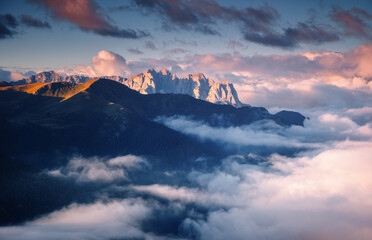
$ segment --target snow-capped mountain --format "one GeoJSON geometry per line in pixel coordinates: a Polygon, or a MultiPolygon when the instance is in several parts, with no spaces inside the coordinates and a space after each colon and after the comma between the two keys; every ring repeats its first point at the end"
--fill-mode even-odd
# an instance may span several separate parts
{"type": "MultiPolygon", "coordinates": [[[[165,93],[186,94],[196,98],[219,104],[227,104],[239,107],[243,106],[233,85],[226,80],[224,80],[217,82],[210,78],[206,78],[203,73],[189,74],[181,78],[179,78],[165,69],[158,72],[153,69],[150,69],[145,72],[135,75],[127,79],[120,76],[101,76],[101,78],[117,81],[142,94],[165,93]]],[[[79,83],[83,83],[94,78],[80,75],[62,76],[52,70],[48,72],[42,72],[25,79],[13,82],[12,85],[19,85],[35,83],[62,82],[79,83]]]]}

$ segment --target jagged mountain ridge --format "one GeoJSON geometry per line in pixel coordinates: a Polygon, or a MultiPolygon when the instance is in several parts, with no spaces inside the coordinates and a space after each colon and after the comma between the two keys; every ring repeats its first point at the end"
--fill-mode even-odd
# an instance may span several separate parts
{"type": "MultiPolygon", "coordinates": [[[[165,69],[158,72],[153,69],[150,69],[145,72],[135,75],[129,78],[124,78],[120,76],[102,76],[101,78],[113,80],[121,83],[132,89],[144,94],[165,93],[186,94],[196,98],[214,103],[232,105],[238,107],[245,106],[240,101],[237,93],[233,85],[226,80],[216,82],[210,78],[206,78],[204,74],[200,73],[194,74],[188,74],[182,78],[179,78],[165,69]]],[[[36,83],[62,82],[79,83],[83,83],[95,78],[79,75],[62,76],[52,70],[48,72],[42,72],[25,79],[12,82],[12,85],[20,85],[36,83]]]]}
{"type": "Polygon", "coordinates": [[[215,104],[188,96],[187,94],[140,94],[136,91],[113,80],[108,79],[98,78],[80,84],[65,82],[38,83],[15,86],[0,87],[0,90],[14,92],[21,92],[39,96],[44,96],[61,98],[65,101],[79,94],[88,92],[92,96],[101,98],[111,103],[117,103],[129,109],[133,109],[138,113],[151,121],[158,116],[173,116],[178,115],[191,116],[196,120],[200,120],[208,123],[214,126],[235,126],[246,125],[258,120],[272,120],[278,124],[286,126],[295,125],[302,125],[305,118],[300,113],[287,111],[282,111],[274,115],[269,113],[265,108],[261,107],[245,106],[238,108],[228,105],[223,105],[215,104]]]}

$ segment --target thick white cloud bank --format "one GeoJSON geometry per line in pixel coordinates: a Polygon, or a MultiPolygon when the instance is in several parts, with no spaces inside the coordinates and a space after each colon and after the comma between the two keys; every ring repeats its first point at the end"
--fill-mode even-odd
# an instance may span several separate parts
{"type": "Polygon", "coordinates": [[[195,136],[202,140],[209,140],[237,146],[254,146],[289,147],[319,147],[326,142],[340,141],[348,139],[361,141],[372,140],[372,129],[369,121],[359,125],[351,119],[355,116],[360,118],[366,115],[363,113],[370,114],[368,110],[351,109],[348,113],[328,113],[318,112],[308,113],[310,118],[304,121],[304,127],[298,126],[292,126],[291,128],[281,127],[270,121],[257,122],[249,125],[237,127],[213,127],[203,122],[195,121],[188,117],[183,116],[165,117],[159,117],[155,120],[173,129],[184,133],[188,135],[195,136]]]}
{"type": "Polygon", "coordinates": [[[23,226],[7,227],[0,228],[0,238],[10,240],[15,239],[30,240],[85,239],[148,239],[152,239],[151,235],[147,235],[140,230],[140,222],[151,214],[151,208],[145,202],[140,199],[126,199],[124,200],[114,200],[107,202],[97,202],[93,204],[85,205],[74,204],[34,221],[27,223],[23,226]]]}
{"type": "Polygon", "coordinates": [[[91,65],[78,65],[72,69],[68,69],[58,70],[57,72],[61,73],[72,74],[82,75],[94,77],[105,76],[117,75],[122,76],[126,76],[130,73],[127,64],[126,59],[120,55],[107,50],[103,50],[98,52],[98,54],[92,58],[91,65]]]}
{"type": "Polygon", "coordinates": [[[94,158],[87,159],[79,157],[76,157],[70,160],[66,167],[58,169],[48,171],[47,174],[51,176],[57,177],[74,179],[78,182],[82,183],[93,182],[101,182],[108,183],[116,181],[124,180],[129,181],[129,179],[126,172],[137,169],[146,168],[150,166],[147,161],[143,158],[137,156],[131,155],[127,155],[125,156],[121,156],[107,160],[104,159],[94,158]]]}
{"type": "Polygon", "coordinates": [[[199,232],[201,239],[326,239],[359,239],[366,240],[372,238],[372,178],[369,174],[372,170],[372,143],[344,141],[312,157],[288,158],[274,154],[271,158],[273,165],[269,170],[226,160],[222,166],[213,172],[209,173],[194,172],[190,173],[189,178],[200,186],[199,190],[159,185],[147,186],[134,186],[135,189],[169,199],[184,202],[194,202],[208,206],[219,205],[224,208],[216,208],[209,213],[206,220],[188,218],[183,221],[184,227],[195,229],[199,232]]]}

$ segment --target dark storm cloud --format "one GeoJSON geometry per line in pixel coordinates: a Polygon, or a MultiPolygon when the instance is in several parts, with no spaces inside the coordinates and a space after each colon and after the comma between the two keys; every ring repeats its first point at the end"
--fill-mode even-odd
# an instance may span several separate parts
{"type": "Polygon", "coordinates": [[[344,30],[346,35],[352,36],[361,37],[371,38],[371,27],[366,23],[372,20],[372,15],[365,11],[357,8],[353,8],[349,10],[345,10],[340,7],[334,7],[332,12],[330,15],[331,19],[340,25],[344,30]]]}
{"type": "Polygon", "coordinates": [[[27,15],[22,15],[21,18],[21,22],[27,26],[31,27],[40,28],[46,28],[51,29],[51,27],[49,23],[48,22],[44,22],[31,16],[27,15]]]}
{"type": "Polygon", "coordinates": [[[85,31],[90,31],[102,36],[108,36],[113,37],[124,38],[137,39],[142,37],[149,36],[149,33],[142,31],[138,31],[131,29],[121,29],[113,25],[107,21],[105,16],[100,11],[102,10],[98,4],[93,1],[89,0],[71,0],[63,1],[41,0],[29,0],[32,2],[40,5],[51,11],[53,18],[60,19],[68,21],[76,25],[81,29],[85,31]]]}
{"type": "Polygon", "coordinates": [[[254,29],[259,29],[266,28],[265,25],[278,18],[279,15],[276,10],[268,6],[255,9],[250,7],[243,10],[239,10],[233,7],[225,7],[218,4],[217,2],[204,0],[200,1],[193,0],[189,1],[177,0],[172,1],[160,0],[133,0],[134,5],[149,12],[154,12],[162,17],[162,25],[165,30],[185,29],[192,30],[203,33],[207,35],[220,35],[220,33],[210,25],[214,25],[216,20],[221,20],[225,22],[240,22],[254,29]]]}
{"type": "Polygon", "coordinates": [[[265,45],[286,48],[294,48],[298,46],[302,43],[306,43],[319,44],[327,42],[331,42],[339,40],[340,38],[337,33],[333,31],[331,27],[327,25],[321,25],[313,23],[306,23],[302,22],[297,24],[297,26],[293,28],[287,28],[283,30],[283,33],[276,32],[271,29],[263,31],[252,31],[251,29],[247,29],[244,34],[244,38],[249,41],[265,45]]]}
{"type": "Polygon", "coordinates": [[[298,47],[301,43],[320,44],[326,42],[338,41],[340,38],[330,26],[326,25],[321,25],[314,22],[300,22],[294,27],[283,28],[279,32],[273,28],[278,25],[281,16],[276,9],[267,5],[257,8],[249,7],[240,10],[234,7],[228,7],[222,6],[215,1],[204,0],[200,1],[192,0],[188,1],[182,0],[175,0],[171,1],[161,0],[133,0],[134,5],[148,13],[157,13],[162,19],[162,27],[167,31],[181,29],[192,30],[203,33],[207,35],[222,35],[219,31],[215,29],[217,20],[226,23],[236,22],[239,25],[245,40],[268,46],[287,48],[293,48],[298,47]]]}
{"type": "Polygon", "coordinates": [[[3,14],[5,15],[0,15],[0,39],[9,38],[16,34],[17,34],[17,32],[13,30],[18,26],[18,23],[14,16],[10,14],[3,14]]]}

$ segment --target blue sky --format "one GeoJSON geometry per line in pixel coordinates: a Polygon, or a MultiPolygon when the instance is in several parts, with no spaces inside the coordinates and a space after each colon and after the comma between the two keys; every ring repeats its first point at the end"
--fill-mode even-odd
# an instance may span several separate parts
{"type": "MultiPolygon", "coordinates": [[[[92,57],[102,50],[107,50],[118,54],[129,60],[138,60],[148,58],[160,59],[167,58],[177,59],[189,54],[217,54],[238,52],[248,56],[257,54],[264,55],[277,54],[282,55],[310,51],[332,51],[341,52],[348,51],[370,40],[364,36],[342,34],[343,28],[336,22],[331,20],[330,14],[336,6],[345,11],[356,8],[372,14],[372,2],[367,0],[351,1],[296,1],[292,0],[282,1],[216,1],[217,6],[241,10],[248,8],[258,9],[268,7],[274,9],[280,16],[272,23],[273,31],[281,32],[286,28],[295,28],[299,22],[311,21],[315,24],[326,25],[336,33],[339,39],[321,42],[303,41],[294,47],[284,48],[279,46],[265,45],[244,39],[240,22],[223,19],[211,19],[214,23],[209,25],[220,32],[217,36],[194,31],[191,23],[186,31],[183,26],[177,27],[177,23],[152,9],[146,9],[135,1],[96,1],[96,13],[100,15],[112,25],[122,29],[131,29],[145,31],[150,35],[136,39],[121,38],[109,36],[102,36],[91,31],[85,31],[80,28],[77,23],[62,17],[56,17],[53,13],[53,6],[46,1],[2,0],[0,10],[0,15],[11,14],[20,24],[13,30],[17,33],[0,40],[0,66],[4,69],[15,71],[58,69],[66,67],[72,67],[78,64],[89,64],[92,57]],[[22,23],[20,19],[22,15],[27,15],[49,24],[51,28],[31,27],[22,23]],[[161,25],[165,20],[171,26],[176,26],[174,30],[165,30],[161,25]],[[228,47],[232,40],[238,43],[237,48],[228,47]],[[146,46],[146,42],[151,42],[157,49],[152,49],[146,46]],[[166,52],[173,49],[180,49],[176,55],[166,52]],[[135,54],[133,50],[138,50],[143,54],[135,54]]],[[[370,26],[370,18],[362,21],[370,26]]],[[[189,1],[174,1],[175,5],[189,1]]],[[[147,3],[152,1],[142,1],[147,3]]]]}

